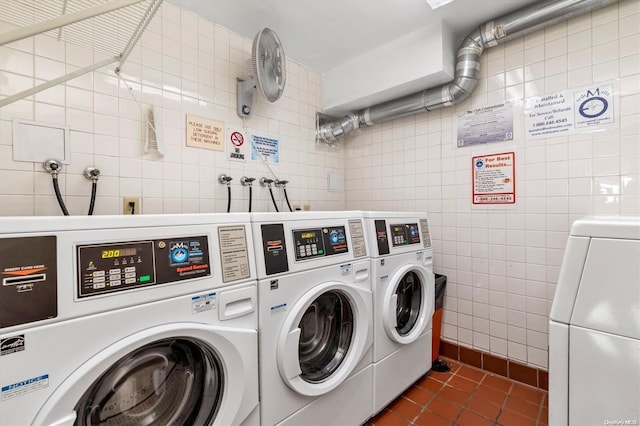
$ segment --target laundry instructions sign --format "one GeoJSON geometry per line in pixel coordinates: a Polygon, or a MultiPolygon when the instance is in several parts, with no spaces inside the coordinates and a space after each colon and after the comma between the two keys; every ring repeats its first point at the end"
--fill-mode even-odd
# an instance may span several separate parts
{"type": "Polygon", "coordinates": [[[515,160],[515,152],[505,152],[496,154],[478,156],[472,157],[473,183],[473,187],[472,200],[474,207],[478,206],[499,205],[514,205],[516,201],[515,160]]]}

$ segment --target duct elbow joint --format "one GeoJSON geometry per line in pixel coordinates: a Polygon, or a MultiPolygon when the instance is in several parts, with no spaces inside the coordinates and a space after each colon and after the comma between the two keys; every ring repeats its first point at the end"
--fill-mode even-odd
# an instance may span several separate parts
{"type": "Polygon", "coordinates": [[[330,144],[335,143],[340,138],[346,135],[352,131],[360,127],[360,122],[358,117],[355,113],[350,113],[339,120],[322,125],[316,132],[316,139],[319,141],[330,144]]]}

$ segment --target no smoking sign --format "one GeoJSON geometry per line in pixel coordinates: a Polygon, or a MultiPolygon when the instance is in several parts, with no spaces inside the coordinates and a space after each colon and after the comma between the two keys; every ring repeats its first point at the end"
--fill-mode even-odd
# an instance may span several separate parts
{"type": "Polygon", "coordinates": [[[232,131],[230,138],[231,142],[234,146],[239,147],[243,145],[244,141],[244,137],[242,133],[235,131],[233,133],[232,131]]]}
{"type": "Polygon", "coordinates": [[[245,142],[246,138],[244,132],[238,129],[227,128],[227,157],[229,160],[246,162],[247,157],[246,146],[245,142]]]}

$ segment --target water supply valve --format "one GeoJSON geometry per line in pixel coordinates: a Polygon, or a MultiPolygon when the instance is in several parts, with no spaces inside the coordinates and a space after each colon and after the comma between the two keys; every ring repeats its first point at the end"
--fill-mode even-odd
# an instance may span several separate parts
{"type": "Polygon", "coordinates": [[[219,182],[228,186],[230,186],[230,184],[233,178],[225,174],[221,174],[219,177],[219,182]]]}
{"type": "Polygon", "coordinates": [[[49,173],[54,176],[57,176],[58,174],[62,169],[62,163],[58,160],[52,159],[48,159],[50,160],[46,160],[43,164],[43,168],[49,173]]]}
{"type": "Polygon", "coordinates": [[[240,182],[243,186],[252,186],[253,181],[255,181],[255,178],[251,177],[242,176],[240,182]]]}
{"type": "Polygon", "coordinates": [[[86,178],[95,182],[99,179],[100,174],[100,170],[92,166],[88,166],[84,171],[84,175],[86,178]]]}
{"type": "Polygon", "coordinates": [[[267,177],[262,177],[260,180],[261,187],[262,186],[266,186],[270,188],[272,183],[275,181],[273,179],[265,178],[267,177]]]}

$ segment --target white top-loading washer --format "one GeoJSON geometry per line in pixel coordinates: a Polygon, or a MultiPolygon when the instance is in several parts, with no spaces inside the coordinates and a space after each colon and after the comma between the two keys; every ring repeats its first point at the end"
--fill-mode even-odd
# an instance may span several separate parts
{"type": "Polygon", "coordinates": [[[0,223],[0,337],[2,345],[0,360],[0,425],[171,424],[259,424],[257,338],[257,301],[253,247],[248,214],[213,215],[185,215],[1,218],[0,223]]]}
{"type": "Polygon", "coordinates": [[[549,423],[555,425],[595,425],[612,424],[627,425],[640,423],[640,217],[610,216],[606,217],[590,217],[574,222],[568,241],[550,314],[549,333],[549,423]]]}
{"type": "Polygon", "coordinates": [[[372,316],[370,268],[361,214],[357,212],[297,212],[293,213],[256,213],[252,215],[258,271],[261,411],[263,425],[285,424],[296,425],[357,425],[367,420],[372,415],[372,375],[371,370],[372,316]]]}
{"type": "Polygon", "coordinates": [[[372,261],[372,279],[374,315],[374,341],[373,345],[374,377],[374,411],[378,412],[429,370],[431,366],[432,324],[435,298],[432,249],[427,216],[423,212],[379,212],[363,212],[372,261]]]}

